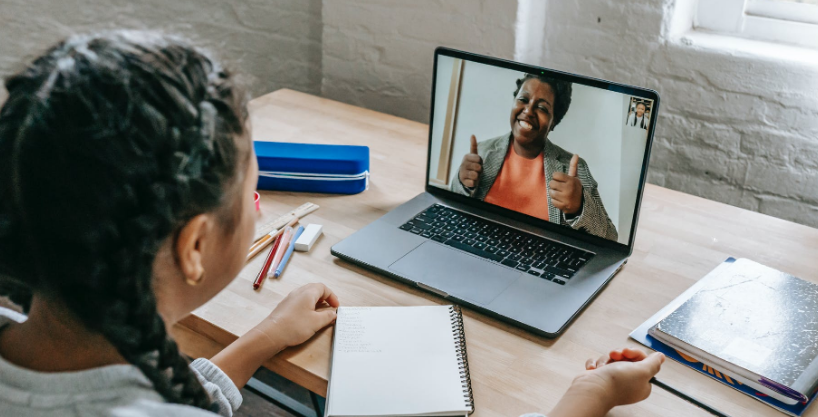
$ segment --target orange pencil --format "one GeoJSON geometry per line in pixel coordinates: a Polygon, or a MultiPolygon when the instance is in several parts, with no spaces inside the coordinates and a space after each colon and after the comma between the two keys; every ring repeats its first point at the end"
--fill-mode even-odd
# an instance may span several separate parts
{"type": "Polygon", "coordinates": [[[259,272],[253,284],[253,289],[258,289],[266,276],[272,263],[275,253],[281,241],[281,234],[276,239],[276,240],[267,257],[262,268],[259,272]]]}
{"type": "Polygon", "coordinates": [[[298,218],[294,218],[283,227],[280,229],[273,231],[259,239],[256,243],[253,244],[250,249],[247,258],[247,262],[260,252],[270,243],[274,241],[276,237],[282,234],[286,226],[292,226],[300,220],[298,218]]]}

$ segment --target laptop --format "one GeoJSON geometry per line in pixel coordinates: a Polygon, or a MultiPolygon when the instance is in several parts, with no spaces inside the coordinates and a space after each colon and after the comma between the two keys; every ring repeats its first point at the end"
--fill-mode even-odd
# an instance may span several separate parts
{"type": "Polygon", "coordinates": [[[440,47],[435,52],[425,191],[332,247],[333,255],[546,337],[557,337],[625,264],[632,252],[659,103],[656,91],[440,47]]]}

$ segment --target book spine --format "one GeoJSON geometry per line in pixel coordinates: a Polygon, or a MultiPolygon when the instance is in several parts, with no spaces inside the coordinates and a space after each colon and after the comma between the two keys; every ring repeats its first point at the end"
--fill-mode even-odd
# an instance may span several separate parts
{"type": "Polygon", "coordinates": [[[465,330],[462,316],[462,312],[459,306],[450,306],[450,317],[452,321],[452,328],[454,335],[455,345],[455,349],[458,359],[458,364],[465,402],[467,407],[471,410],[469,414],[473,413],[475,409],[473,392],[471,382],[466,346],[465,330]]]}

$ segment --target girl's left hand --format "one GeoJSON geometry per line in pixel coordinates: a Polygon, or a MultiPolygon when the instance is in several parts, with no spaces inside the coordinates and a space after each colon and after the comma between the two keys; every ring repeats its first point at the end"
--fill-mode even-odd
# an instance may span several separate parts
{"type": "Polygon", "coordinates": [[[340,305],[337,297],[325,284],[313,283],[301,287],[293,291],[283,299],[267,318],[254,328],[268,336],[272,340],[281,341],[286,347],[300,344],[308,340],[318,331],[335,321],[336,317],[335,309],[340,305]]]}

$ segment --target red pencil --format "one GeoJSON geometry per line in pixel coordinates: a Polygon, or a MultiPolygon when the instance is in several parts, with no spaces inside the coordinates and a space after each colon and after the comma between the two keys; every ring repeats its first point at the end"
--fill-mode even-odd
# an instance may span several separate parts
{"type": "Polygon", "coordinates": [[[253,289],[258,289],[266,276],[268,271],[272,264],[277,247],[280,245],[282,239],[282,235],[278,235],[272,247],[270,252],[265,260],[263,267],[259,272],[253,284],[253,289]]]}

